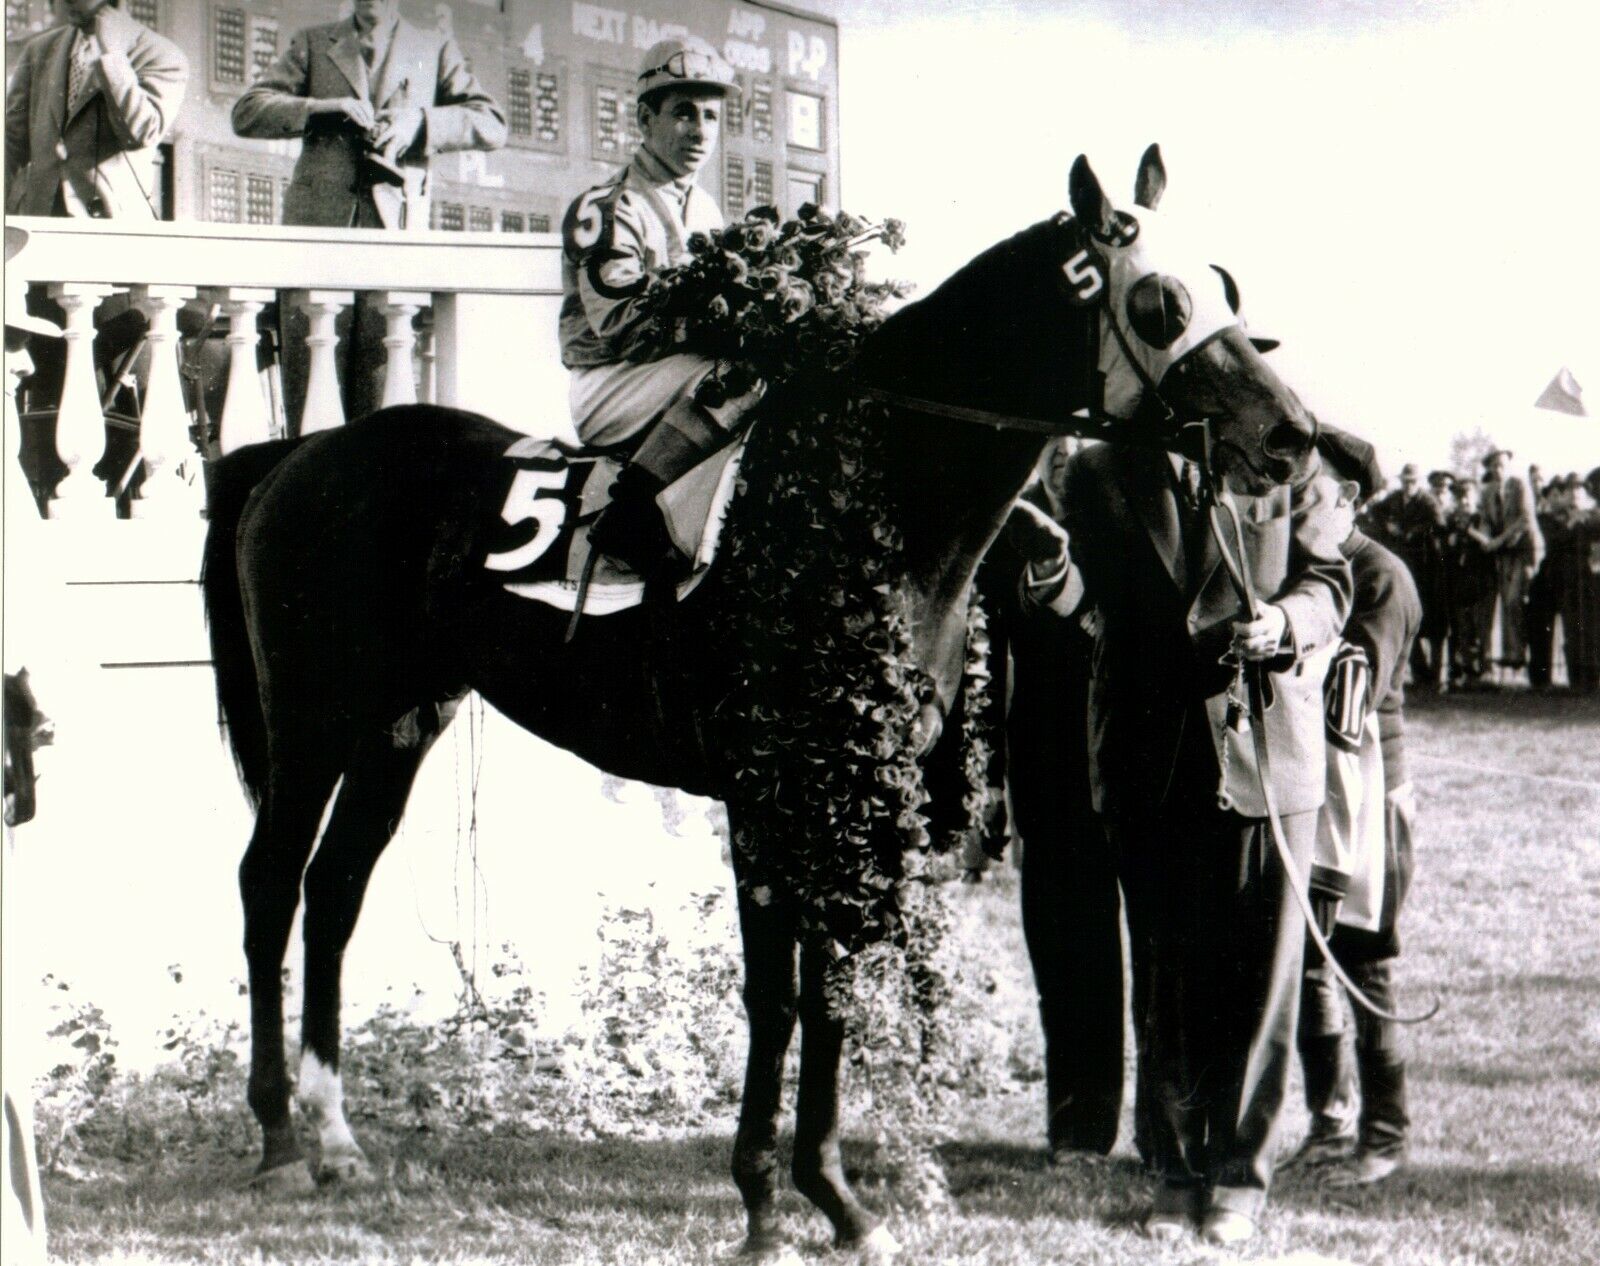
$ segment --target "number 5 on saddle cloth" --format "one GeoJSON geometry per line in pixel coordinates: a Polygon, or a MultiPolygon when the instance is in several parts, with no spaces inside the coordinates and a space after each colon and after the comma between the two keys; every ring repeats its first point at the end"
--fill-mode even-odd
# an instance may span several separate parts
{"type": "MultiPolygon", "coordinates": [[[[503,489],[497,519],[485,535],[490,544],[481,564],[509,593],[582,615],[605,615],[639,605],[646,589],[642,576],[620,561],[605,555],[595,558],[586,585],[584,572],[590,568],[589,526],[610,500],[611,488],[622,467],[618,458],[577,449],[557,441],[526,437],[511,445],[503,455],[498,483],[503,489]]],[[[690,562],[691,572],[675,587],[680,600],[696,588],[714,562],[726,508],[731,499],[745,442],[743,438],[712,455],[662,494],[661,501],[671,540],[690,562]]]]}

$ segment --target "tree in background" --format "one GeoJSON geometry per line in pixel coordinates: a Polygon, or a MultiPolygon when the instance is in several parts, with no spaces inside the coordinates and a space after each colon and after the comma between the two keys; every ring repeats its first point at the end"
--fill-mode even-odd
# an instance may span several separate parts
{"type": "Polygon", "coordinates": [[[1459,432],[1451,438],[1448,468],[1458,475],[1476,477],[1481,472],[1484,457],[1492,450],[1499,447],[1491,436],[1480,426],[1469,432],[1459,432]]]}

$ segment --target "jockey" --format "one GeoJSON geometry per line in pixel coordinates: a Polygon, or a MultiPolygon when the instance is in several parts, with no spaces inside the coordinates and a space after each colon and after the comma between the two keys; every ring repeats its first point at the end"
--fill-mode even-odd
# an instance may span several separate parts
{"type": "Polygon", "coordinates": [[[699,389],[716,362],[685,351],[638,363],[628,359],[645,333],[646,315],[642,301],[651,273],[684,262],[690,235],[722,228],[721,210],[694,179],[715,150],[733,72],[710,45],[691,37],[660,40],[645,54],[638,78],[637,121],[643,140],[628,166],[611,180],[584,193],[569,208],[563,221],[563,298],[559,327],[563,363],[571,372],[569,399],[577,435],[587,446],[633,446],[632,457],[613,487],[612,500],[590,529],[593,547],[648,572],[675,558],[656,495],[737,434],[762,388],[730,401],[699,399],[699,389]]]}

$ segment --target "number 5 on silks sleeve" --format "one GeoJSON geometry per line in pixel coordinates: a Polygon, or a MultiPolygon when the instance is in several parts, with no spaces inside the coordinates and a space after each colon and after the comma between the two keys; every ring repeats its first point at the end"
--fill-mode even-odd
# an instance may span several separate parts
{"type": "Polygon", "coordinates": [[[581,195],[569,208],[562,226],[563,242],[568,258],[576,262],[597,246],[610,246],[612,235],[612,195],[616,192],[613,186],[599,186],[581,195]]]}

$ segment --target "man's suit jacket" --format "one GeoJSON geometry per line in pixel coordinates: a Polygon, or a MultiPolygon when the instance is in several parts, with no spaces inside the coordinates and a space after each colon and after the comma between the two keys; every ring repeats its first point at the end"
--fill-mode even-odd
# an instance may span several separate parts
{"type": "Polygon", "coordinates": [[[422,31],[400,18],[382,62],[367,76],[353,22],[348,20],[298,31],[276,62],[236,101],[232,113],[233,130],[242,137],[305,139],[285,200],[285,224],[342,227],[351,225],[368,187],[384,227],[428,228],[428,166],[432,154],[468,149],[493,150],[504,144],[507,128],[501,108],[479,84],[454,40],[436,31],[422,31]],[[348,97],[366,99],[376,112],[415,105],[423,110],[424,122],[415,144],[399,157],[406,183],[367,185],[362,176],[363,136],[343,115],[310,115],[309,100],[348,97]]]}
{"type": "MultiPolygon", "coordinates": [[[[1217,663],[1231,642],[1231,624],[1244,616],[1218,549],[1201,516],[1189,542],[1183,539],[1176,480],[1166,453],[1102,444],[1076,454],[1067,467],[1064,499],[1072,552],[1100,618],[1089,697],[1090,773],[1096,810],[1113,818],[1151,814],[1175,797],[1203,804],[1215,796],[1224,763],[1235,809],[1246,817],[1264,817],[1250,734],[1225,725],[1231,669],[1217,663]]],[[[1293,649],[1268,665],[1273,698],[1266,725],[1278,809],[1285,814],[1316,809],[1322,802],[1325,778],[1322,678],[1350,606],[1352,581],[1323,492],[1325,480],[1297,489],[1279,488],[1264,496],[1232,498],[1239,511],[1247,563],[1259,599],[1283,608],[1293,649]]]]}
{"type": "Polygon", "coordinates": [[[70,119],[66,117],[69,62],[76,29],[66,25],[42,33],[23,48],[7,89],[5,168],[8,212],[46,216],[57,212],[59,194],[68,214],[155,220],[155,150],[175,123],[190,73],[186,57],[174,44],[115,9],[107,9],[102,29],[104,37],[89,96],[70,119]]]}

